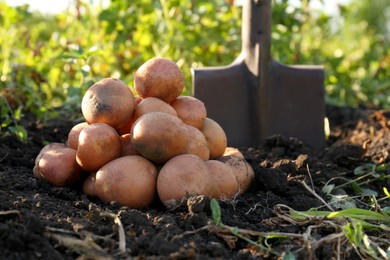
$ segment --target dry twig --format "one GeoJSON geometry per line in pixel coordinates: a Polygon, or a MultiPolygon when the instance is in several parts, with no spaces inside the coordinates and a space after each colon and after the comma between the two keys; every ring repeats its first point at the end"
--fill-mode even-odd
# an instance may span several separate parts
{"type": "Polygon", "coordinates": [[[123,225],[119,217],[116,215],[112,213],[108,212],[101,212],[100,215],[102,217],[111,217],[118,226],[119,242],[119,249],[121,253],[125,253],[126,251],[126,241],[124,229],[123,225]]]}
{"type": "Polygon", "coordinates": [[[334,209],[321,197],[312,189],[303,181],[302,180],[302,185],[314,196],[324,204],[330,211],[334,212],[334,209]]]}

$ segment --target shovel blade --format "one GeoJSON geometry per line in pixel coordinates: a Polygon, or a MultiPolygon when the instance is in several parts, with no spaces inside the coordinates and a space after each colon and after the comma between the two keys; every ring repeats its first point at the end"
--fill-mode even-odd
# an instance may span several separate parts
{"type": "Polygon", "coordinates": [[[266,117],[267,122],[262,122],[266,125],[263,137],[275,134],[280,134],[289,137],[295,137],[319,151],[325,149],[324,119],[325,117],[324,78],[324,71],[322,66],[286,66],[274,61],[271,69],[270,86],[267,91],[268,111],[266,117]]]}
{"type": "MultiPolygon", "coordinates": [[[[193,76],[194,96],[204,102],[207,110],[207,116],[217,122],[224,130],[227,136],[228,146],[250,146],[258,143],[256,132],[258,131],[257,126],[252,123],[256,120],[251,102],[248,100],[254,84],[248,84],[248,78],[251,78],[250,73],[243,62],[241,61],[228,66],[207,68],[193,69],[193,76]]],[[[253,83],[257,80],[253,77],[253,83]]]]}
{"type": "Polygon", "coordinates": [[[219,123],[226,133],[229,146],[240,147],[247,147],[260,145],[268,136],[279,134],[288,137],[295,137],[317,150],[323,150],[325,146],[324,125],[325,108],[323,82],[324,75],[322,66],[285,66],[273,61],[269,69],[269,79],[266,86],[260,87],[258,78],[250,72],[244,62],[240,61],[228,66],[208,68],[194,69],[193,76],[194,96],[204,102],[209,117],[219,123]]]}

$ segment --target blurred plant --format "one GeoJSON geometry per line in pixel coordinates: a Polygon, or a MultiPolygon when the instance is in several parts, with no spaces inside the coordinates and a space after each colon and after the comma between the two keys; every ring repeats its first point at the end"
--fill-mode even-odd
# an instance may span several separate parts
{"type": "Polygon", "coordinates": [[[302,0],[299,8],[290,7],[289,0],[274,0],[273,31],[273,56],[278,60],[287,64],[316,64],[325,66],[325,87],[327,102],[332,104],[354,106],[362,105],[371,106],[390,107],[390,36],[389,31],[390,25],[390,7],[384,0],[351,0],[347,5],[339,5],[339,14],[327,14],[323,11],[310,8],[309,0],[302,0]]]}
{"type": "MultiPolygon", "coordinates": [[[[378,207],[379,202],[390,199],[390,194],[386,186],[390,184],[390,175],[389,173],[390,165],[386,163],[376,165],[372,163],[368,163],[363,165],[359,166],[354,169],[354,175],[358,177],[353,179],[341,177],[336,177],[329,180],[322,189],[322,191],[329,200],[329,205],[336,209],[345,209],[357,207],[357,205],[369,207],[374,209],[378,207]],[[366,186],[373,182],[380,182],[383,186],[381,194],[377,191],[366,186]],[[335,182],[342,182],[336,186],[335,182]]],[[[387,208],[388,211],[390,208],[387,208]]]]}

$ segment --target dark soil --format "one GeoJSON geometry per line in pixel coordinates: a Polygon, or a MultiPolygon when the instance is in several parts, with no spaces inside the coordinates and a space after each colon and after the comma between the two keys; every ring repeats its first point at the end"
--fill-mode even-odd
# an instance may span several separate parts
{"type": "MultiPolygon", "coordinates": [[[[0,133],[0,259],[194,259],[247,259],[278,258],[277,254],[290,251],[299,259],[330,259],[336,255],[336,246],[331,243],[319,243],[315,249],[298,238],[260,240],[260,232],[282,232],[292,234],[303,234],[311,223],[294,223],[283,217],[288,207],[298,210],[308,210],[312,208],[328,210],[324,205],[307,187],[313,187],[315,193],[328,201],[321,191],[327,181],[335,177],[356,178],[352,171],[357,167],[369,163],[388,163],[390,159],[388,153],[390,147],[389,112],[375,109],[327,106],[327,114],[331,128],[326,150],[319,154],[298,140],[279,136],[269,137],[262,146],[240,149],[255,171],[255,180],[249,191],[231,201],[218,201],[221,208],[221,222],[227,226],[245,229],[247,237],[258,244],[271,245],[271,250],[254,245],[226,230],[208,225],[212,218],[209,199],[201,196],[189,199],[187,203],[173,210],[167,210],[157,199],[149,208],[140,210],[122,207],[114,203],[108,205],[95,198],[89,198],[76,189],[54,187],[43,181],[34,178],[32,173],[35,157],[47,142],[65,142],[68,132],[76,122],[66,121],[51,121],[43,126],[33,120],[23,123],[29,134],[28,143],[22,143],[10,134],[0,133]],[[118,228],[114,221],[117,215],[125,232],[126,252],[120,250],[118,228]]],[[[373,182],[365,187],[379,192],[378,198],[384,197],[383,188],[390,185],[388,180],[373,182]]],[[[334,230],[319,227],[311,233],[311,243],[317,242],[334,230]]],[[[338,249],[338,254],[345,259],[356,259],[356,252],[342,244],[345,248],[338,249]]],[[[346,187],[342,192],[350,192],[346,187]]],[[[389,202],[383,201],[383,207],[389,202]]],[[[368,207],[362,203],[359,207],[368,207]]]]}

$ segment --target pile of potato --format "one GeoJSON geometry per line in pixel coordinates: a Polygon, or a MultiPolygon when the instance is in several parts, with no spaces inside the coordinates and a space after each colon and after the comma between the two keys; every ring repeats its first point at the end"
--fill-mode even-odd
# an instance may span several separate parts
{"type": "Polygon", "coordinates": [[[36,158],[34,170],[34,176],[45,180],[55,186],[71,186],[79,184],[86,195],[96,196],[105,202],[114,202],[134,208],[142,208],[151,204],[157,196],[166,207],[171,207],[194,195],[203,195],[219,199],[231,199],[247,190],[254,178],[253,170],[238,149],[227,147],[226,134],[219,124],[207,116],[207,111],[202,101],[190,96],[180,96],[184,86],[184,79],[182,71],[173,61],[159,57],[147,61],[137,70],[134,80],[135,97],[130,88],[119,79],[107,78],[93,84],[87,91],[82,100],[81,109],[85,121],[74,126],[69,133],[67,143],[53,143],[45,146],[36,158]]]}

